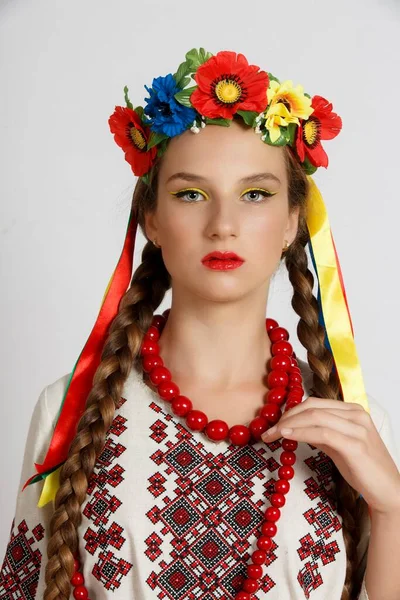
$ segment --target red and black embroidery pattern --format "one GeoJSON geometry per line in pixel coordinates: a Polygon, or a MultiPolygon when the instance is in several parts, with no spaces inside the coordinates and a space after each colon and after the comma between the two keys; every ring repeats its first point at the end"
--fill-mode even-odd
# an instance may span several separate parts
{"type": "MultiPolygon", "coordinates": [[[[115,440],[125,432],[127,419],[117,413],[108,432],[104,449],[98,459],[88,487],[88,500],[82,513],[91,521],[92,526],[88,527],[84,535],[85,548],[92,556],[99,550],[99,557],[92,570],[92,574],[101,582],[105,589],[112,591],[120,587],[122,578],[127,575],[132,567],[132,564],[121,557],[117,557],[114,550],[120,551],[125,541],[123,528],[112,518],[122,503],[112,491],[124,480],[124,468],[116,461],[127,448],[115,440]]],[[[125,403],[127,399],[121,398],[118,409],[125,403]]]]}
{"type": "Polygon", "coordinates": [[[36,546],[36,542],[40,541],[44,536],[44,527],[40,524],[36,525],[30,534],[26,521],[22,520],[18,526],[17,530],[14,534],[14,519],[11,528],[11,535],[7,548],[1,571],[0,582],[0,598],[7,599],[35,600],[39,579],[42,557],[40,550],[36,546]]]}
{"type": "MultiPolygon", "coordinates": [[[[185,428],[179,423],[167,423],[174,418],[155,403],[151,403],[150,407],[160,416],[150,427],[150,437],[159,446],[151,457],[158,469],[148,478],[149,485],[147,490],[158,502],[147,512],[147,516],[157,529],[145,540],[147,548],[145,554],[154,566],[146,582],[160,599],[183,600],[226,600],[234,597],[246,575],[246,566],[255,547],[254,543],[271,493],[274,477],[268,478],[268,474],[279,468],[278,462],[267,452],[267,445],[242,447],[232,445],[217,455],[211,453],[185,428]],[[264,488],[263,499],[254,490],[257,481],[261,481],[264,488]],[[166,483],[167,479],[174,484],[173,494],[167,492],[166,483]]],[[[274,582],[267,574],[261,583],[260,591],[267,592],[275,586],[274,582]]],[[[267,566],[277,559],[277,546],[274,542],[267,566]]],[[[268,445],[271,451],[280,450],[282,444],[278,441],[268,445]]]]}
{"type": "Polygon", "coordinates": [[[323,584],[323,579],[319,568],[335,561],[335,555],[341,551],[336,540],[328,541],[334,533],[341,530],[341,524],[337,515],[335,503],[332,471],[333,464],[330,458],[320,450],[317,455],[311,456],[303,462],[316,474],[316,479],[311,477],[305,481],[306,487],[304,491],[311,501],[317,500],[317,504],[305,512],[304,516],[308,523],[313,527],[313,531],[300,539],[301,546],[297,549],[300,559],[305,562],[304,567],[299,572],[297,578],[304,592],[306,599],[310,598],[311,592],[323,584]]]}

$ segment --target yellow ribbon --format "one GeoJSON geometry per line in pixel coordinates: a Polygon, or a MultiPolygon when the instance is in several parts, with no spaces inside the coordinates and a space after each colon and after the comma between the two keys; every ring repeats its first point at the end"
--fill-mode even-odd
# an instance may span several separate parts
{"type": "Polygon", "coordinates": [[[344,400],[348,402],[359,403],[369,413],[368,399],[365,391],[360,363],[358,357],[351,325],[351,322],[345,299],[345,291],[341,284],[339,273],[340,265],[336,258],[327,211],[321,194],[312,177],[308,176],[310,187],[309,195],[307,201],[307,223],[318,274],[322,307],[326,330],[342,389],[344,400]]]}

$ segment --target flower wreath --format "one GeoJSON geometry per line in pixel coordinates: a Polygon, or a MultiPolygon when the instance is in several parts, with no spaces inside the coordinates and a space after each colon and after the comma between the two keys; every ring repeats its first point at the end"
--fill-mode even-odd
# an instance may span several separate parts
{"type": "Polygon", "coordinates": [[[195,134],[208,124],[229,126],[235,114],[240,115],[245,123],[251,126],[264,142],[276,146],[289,145],[307,174],[311,175],[319,166],[328,167],[328,157],[320,141],[336,138],[342,127],[342,120],[332,109],[332,104],[322,96],[311,96],[304,92],[301,85],[294,86],[291,80],[281,82],[270,73],[260,70],[258,66],[250,65],[244,55],[229,51],[220,51],[215,56],[201,48],[194,48],[185,54],[186,60],[180,64],[176,73],[154,78],[151,88],[144,86],[150,96],[144,99],[148,106],[134,108],[128,96],[128,86],[124,87],[126,107],[116,106],[108,122],[115,141],[125,151],[125,160],[129,163],[134,174],[148,183],[149,173],[156,159],[164,153],[169,140],[189,129],[195,134]]]}

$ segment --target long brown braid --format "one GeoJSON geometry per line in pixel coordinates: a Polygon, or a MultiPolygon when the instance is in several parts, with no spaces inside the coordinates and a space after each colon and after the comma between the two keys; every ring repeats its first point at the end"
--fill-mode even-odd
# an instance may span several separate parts
{"type": "MultiPolygon", "coordinates": [[[[285,261],[290,281],[293,287],[292,306],[300,318],[297,328],[298,339],[307,351],[307,361],[313,373],[313,383],[311,395],[321,398],[344,400],[341,392],[339,379],[334,364],[333,357],[329,349],[325,347],[325,329],[319,322],[319,311],[317,299],[313,294],[314,277],[308,266],[308,259],[305,248],[310,238],[306,224],[306,213],[307,207],[304,201],[308,192],[308,181],[300,164],[288,150],[285,155],[289,178],[289,195],[300,207],[299,227],[296,238],[285,254],[285,261]]],[[[367,506],[364,500],[359,498],[358,492],[349,485],[332,462],[332,475],[335,491],[337,511],[342,518],[342,526],[346,555],[346,574],[341,600],[352,600],[358,598],[362,580],[361,573],[355,580],[355,574],[358,560],[357,548],[361,535],[360,525],[366,514],[367,506]]]]}
{"type": "MultiPolygon", "coordinates": [[[[148,240],[142,252],[142,261],[133,275],[130,287],[121,300],[118,313],[110,327],[99,364],[94,377],[93,386],[87,398],[85,411],[79,421],[76,434],[70,446],[67,459],[60,470],[60,485],[55,498],[53,515],[51,519],[45,575],[46,587],[43,600],[70,600],[74,556],[78,549],[78,528],[82,520],[81,507],[86,498],[88,485],[97,460],[104,447],[108,430],[112,424],[125,382],[133,366],[140,369],[140,348],[144,335],[151,323],[153,315],[171,286],[171,278],[165,266],[160,250],[148,240]]],[[[313,396],[340,399],[338,376],[332,370],[333,360],[331,354],[324,346],[324,331],[318,323],[318,305],[313,293],[313,275],[308,269],[305,248],[308,239],[305,218],[307,186],[307,180],[302,169],[287,147],[284,147],[289,185],[289,207],[300,206],[299,232],[296,239],[285,254],[285,259],[293,289],[292,305],[300,318],[297,332],[300,341],[307,350],[307,358],[313,373],[313,396]]],[[[347,556],[346,578],[341,600],[352,600],[352,580],[356,563],[356,545],[360,537],[358,522],[361,503],[356,501],[357,494],[340,475],[336,468],[335,474],[338,510],[344,520],[342,524],[347,556]]],[[[133,195],[131,209],[144,236],[144,215],[156,209],[158,173],[161,161],[153,167],[149,185],[138,180],[133,195]]]]}

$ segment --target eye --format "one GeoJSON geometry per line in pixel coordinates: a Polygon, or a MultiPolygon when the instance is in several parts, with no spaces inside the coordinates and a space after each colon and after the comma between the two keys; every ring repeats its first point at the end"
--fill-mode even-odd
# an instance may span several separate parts
{"type": "Polygon", "coordinates": [[[266,190],[259,188],[253,188],[255,189],[250,189],[245,191],[242,195],[242,196],[246,196],[251,194],[260,195],[262,196],[262,199],[258,199],[253,196],[251,199],[252,204],[253,203],[259,203],[263,202],[263,198],[270,197],[271,197],[277,193],[278,192],[269,192],[266,190]]]}
{"type": "Polygon", "coordinates": [[[188,199],[184,200],[185,202],[192,203],[196,203],[197,201],[196,197],[192,197],[197,195],[201,195],[204,197],[208,198],[204,193],[199,190],[192,188],[188,188],[177,192],[169,192],[173,195],[179,198],[184,198],[188,196],[192,196],[188,199]]]}

